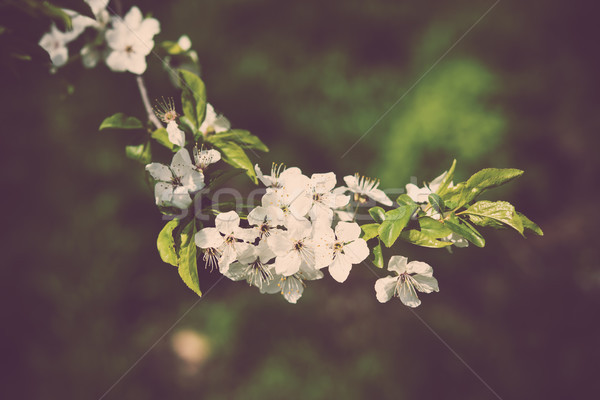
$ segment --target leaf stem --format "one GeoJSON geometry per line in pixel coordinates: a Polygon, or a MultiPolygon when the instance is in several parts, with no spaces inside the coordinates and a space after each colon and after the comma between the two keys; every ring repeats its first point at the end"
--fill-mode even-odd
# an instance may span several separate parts
{"type": "Polygon", "coordinates": [[[145,84],[142,76],[137,74],[136,79],[141,97],[149,120],[158,130],[164,127],[158,118],[157,118],[152,109],[145,84]]]}

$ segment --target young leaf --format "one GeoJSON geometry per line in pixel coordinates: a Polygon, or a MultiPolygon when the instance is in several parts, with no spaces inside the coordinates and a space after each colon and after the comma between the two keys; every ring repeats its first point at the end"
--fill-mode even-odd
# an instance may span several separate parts
{"type": "Polygon", "coordinates": [[[382,223],[385,219],[385,213],[384,209],[378,206],[369,209],[369,213],[373,219],[375,221],[378,223],[382,223]]]}
{"type": "Polygon", "coordinates": [[[432,218],[428,217],[424,217],[419,219],[420,231],[428,236],[436,239],[443,238],[448,236],[453,233],[446,225],[432,218]]]}
{"type": "Polygon", "coordinates": [[[412,230],[405,231],[401,233],[400,238],[408,242],[419,246],[431,248],[442,248],[448,246],[452,244],[451,242],[439,241],[434,237],[422,231],[415,230],[411,229],[412,230]]]}
{"type": "Polygon", "coordinates": [[[476,173],[470,177],[466,183],[466,186],[470,188],[478,188],[482,190],[493,188],[504,184],[522,175],[524,171],[517,169],[513,169],[509,168],[505,169],[487,168],[476,173]]]}
{"type": "Polygon", "coordinates": [[[543,236],[543,232],[541,228],[527,217],[523,214],[519,212],[515,212],[520,218],[522,222],[524,228],[532,231],[536,234],[540,236],[543,236]]]}
{"type": "Polygon", "coordinates": [[[379,242],[377,246],[374,247],[372,252],[373,256],[371,260],[375,266],[379,268],[383,268],[384,266],[383,256],[382,253],[381,242],[379,242]]]}
{"type": "Polygon", "coordinates": [[[157,239],[157,248],[159,252],[161,259],[166,263],[168,263],[174,266],[178,266],[178,257],[173,236],[173,231],[178,225],[180,221],[176,219],[173,219],[166,224],[160,232],[157,239]]]}
{"type": "Polygon", "coordinates": [[[453,178],[456,165],[456,159],[454,159],[452,164],[450,168],[440,184],[436,192],[438,194],[441,196],[445,193],[451,182],[453,178]]]}
{"type": "Polygon", "coordinates": [[[375,223],[371,223],[373,224],[365,224],[361,226],[362,234],[361,238],[366,241],[376,237],[378,233],[379,224],[375,223]]]}
{"type": "Polygon", "coordinates": [[[180,236],[181,240],[179,255],[179,260],[178,273],[187,286],[200,296],[202,294],[200,289],[198,276],[196,251],[197,249],[194,238],[196,231],[195,219],[193,218],[183,229],[180,236]]]}
{"type": "Polygon", "coordinates": [[[442,214],[444,207],[444,202],[441,197],[437,194],[436,193],[432,193],[428,195],[428,200],[431,205],[435,211],[441,214],[442,214]]]}
{"type": "Polygon", "coordinates": [[[125,149],[127,157],[137,161],[142,164],[146,164],[150,163],[151,159],[152,159],[150,142],[148,140],[147,142],[139,145],[128,145],[125,149]]]}
{"type": "Polygon", "coordinates": [[[191,72],[183,69],[178,70],[181,78],[182,98],[181,100],[184,114],[193,124],[196,129],[200,126],[204,119],[206,110],[206,95],[205,86],[202,80],[198,76],[191,72]]]}
{"type": "Polygon", "coordinates": [[[123,113],[117,113],[113,115],[104,119],[99,128],[99,130],[110,129],[108,128],[117,129],[140,129],[144,127],[141,121],[134,117],[128,116],[123,113]]]}
{"type": "Polygon", "coordinates": [[[177,150],[178,146],[177,146],[171,142],[168,138],[168,134],[165,128],[160,128],[151,133],[151,137],[157,141],[159,143],[174,152],[177,150]]]}
{"type": "Polygon", "coordinates": [[[252,181],[257,185],[258,182],[254,168],[250,160],[242,148],[238,145],[232,142],[224,141],[213,141],[214,146],[220,151],[225,162],[237,168],[243,168],[252,181]]]}
{"type": "Polygon", "coordinates": [[[269,151],[268,147],[256,136],[245,130],[234,129],[227,132],[218,133],[207,137],[207,141],[211,142],[212,144],[213,140],[222,141],[230,141],[234,142],[239,145],[243,148],[253,149],[265,152],[269,151]]]}
{"type": "Polygon", "coordinates": [[[388,247],[391,247],[397,239],[404,228],[408,223],[417,206],[408,204],[386,212],[385,219],[381,224],[378,230],[379,235],[384,244],[388,247]]]}
{"type": "Polygon", "coordinates": [[[481,226],[502,227],[503,224],[512,227],[520,233],[523,234],[523,224],[521,218],[516,213],[514,207],[510,203],[503,201],[498,201],[494,202],[488,201],[479,201],[468,208],[465,213],[469,215],[469,219],[476,225],[481,226]]]}
{"type": "Polygon", "coordinates": [[[485,240],[481,234],[471,225],[467,222],[459,218],[454,214],[450,214],[449,219],[445,221],[445,225],[454,232],[459,234],[470,242],[479,247],[485,247],[485,240]]]}
{"type": "Polygon", "coordinates": [[[406,194],[402,194],[396,199],[396,203],[400,205],[401,206],[408,205],[415,206],[415,208],[419,206],[413,201],[411,197],[406,194]]]}

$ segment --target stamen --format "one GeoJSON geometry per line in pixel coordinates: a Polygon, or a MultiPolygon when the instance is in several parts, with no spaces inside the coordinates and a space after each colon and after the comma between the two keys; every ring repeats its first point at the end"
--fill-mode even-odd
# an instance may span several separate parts
{"type": "Polygon", "coordinates": [[[162,121],[166,123],[173,121],[175,121],[178,116],[177,112],[175,110],[175,106],[173,98],[166,98],[162,97],[160,101],[156,100],[156,103],[153,109],[156,116],[162,121]]]}

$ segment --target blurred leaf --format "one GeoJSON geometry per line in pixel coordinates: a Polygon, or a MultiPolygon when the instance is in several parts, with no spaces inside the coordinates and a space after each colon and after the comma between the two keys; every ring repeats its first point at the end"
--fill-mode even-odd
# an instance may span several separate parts
{"type": "Polygon", "coordinates": [[[99,128],[99,130],[110,129],[108,128],[117,129],[139,129],[143,128],[142,122],[138,119],[134,117],[128,116],[123,113],[117,113],[113,115],[104,119],[99,128]]]}
{"type": "Polygon", "coordinates": [[[479,201],[468,208],[464,213],[469,215],[469,219],[475,224],[479,226],[499,228],[498,227],[510,226],[523,235],[523,224],[521,218],[517,215],[513,205],[504,201],[497,201],[493,202],[489,201],[479,201]]]}
{"type": "Polygon", "coordinates": [[[411,230],[405,231],[401,233],[400,237],[404,240],[412,244],[424,247],[433,248],[441,248],[446,247],[452,244],[451,242],[440,241],[435,237],[430,235],[425,232],[412,229],[411,230]]]}
{"type": "Polygon", "coordinates": [[[485,247],[485,240],[481,234],[471,225],[467,222],[461,219],[452,213],[449,217],[449,219],[445,221],[445,225],[454,232],[459,234],[470,242],[479,247],[485,247]]]}
{"type": "Polygon", "coordinates": [[[362,234],[361,238],[366,241],[376,237],[378,233],[379,224],[375,223],[373,224],[366,224],[361,226],[362,234]]]}
{"type": "Polygon", "coordinates": [[[543,236],[543,232],[541,228],[527,217],[523,214],[519,212],[515,212],[520,218],[522,222],[524,228],[532,231],[536,234],[540,236],[543,236]]]}
{"type": "Polygon", "coordinates": [[[178,70],[181,80],[182,97],[181,100],[185,117],[193,124],[195,132],[204,120],[206,109],[206,92],[204,83],[198,76],[191,72],[183,69],[178,70]]]}
{"type": "Polygon", "coordinates": [[[219,149],[225,162],[237,168],[243,168],[246,172],[246,173],[255,184],[258,182],[254,168],[250,160],[242,148],[238,145],[232,142],[216,140],[213,141],[214,146],[219,149]]]}
{"type": "Polygon", "coordinates": [[[374,247],[372,251],[373,257],[371,261],[372,261],[375,266],[379,268],[383,268],[384,266],[384,262],[382,252],[381,242],[379,242],[377,246],[374,247]]]}
{"type": "Polygon", "coordinates": [[[175,246],[175,242],[173,236],[173,231],[178,225],[180,221],[178,219],[174,219],[166,223],[160,232],[157,239],[157,248],[159,252],[161,259],[166,263],[168,263],[174,266],[178,266],[178,259],[177,252],[175,246]]]}
{"type": "Polygon", "coordinates": [[[373,219],[374,220],[378,223],[382,223],[385,219],[386,218],[385,214],[385,210],[381,207],[377,206],[369,209],[369,213],[373,219]]]}
{"type": "Polygon", "coordinates": [[[147,164],[151,162],[151,146],[149,140],[148,142],[138,145],[129,145],[125,147],[127,157],[137,161],[143,164],[147,164]]]}
{"type": "Polygon", "coordinates": [[[174,152],[178,149],[178,146],[177,146],[171,142],[168,138],[168,134],[165,128],[160,128],[151,133],[151,137],[157,141],[159,143],[174,152]]]}
{"type": "Polygon", "coordinates": [[[389,211],[385,213],[385,219],[381,224],[378,230],[380,238],[387,247],[391,247],[397,239],[404,228],[406,226],[417,207],[417,205],[406,204],[395,209],[389,211]]]}
{"type": "Polygon", "coordinates": [[[207,141],[211,142],[215,139],[221,141],[231,141],[236,143],[243,148],[255,149],[260,151],[267,152],[269,151],[268,147],[256,136],[252,134],[246,130],[241,130],[235,129],[227,132],[219,133],[212,135],[207,136],[207,141]]]}
{"type": "Polygon", "coordinates": [[[232,178],[236,176],[246,172],[246,169],[242,168],[232,168],[234,169],[222,170],[218,170],[211,173],[212,178],[208,184],[208,188],[212,190],[213,189],[217,188],[222,184],[232,178]]]}
{"type": "Polygon", "coordinates": [[[200,296],[202,295],[200,288],[197,268],[196,245],[194,239],[196,231],[196,222],[194,217],[183,229],[180,236],[181,244],[179,254],[179,260],[178,273],[187,286],[200,296]]]}

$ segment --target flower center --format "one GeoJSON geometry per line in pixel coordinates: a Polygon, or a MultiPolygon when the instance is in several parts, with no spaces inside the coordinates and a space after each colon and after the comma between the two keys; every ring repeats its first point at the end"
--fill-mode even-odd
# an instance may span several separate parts
{"type": "Polygon", "coordinates": [[[133,51],[133,46],[129,45],[125,47],[125,51],[127,54],[131,54],[135,51],[133,51]]]}
{"type": "Polygon", "coordinates": [[[210,270],[212,273],[213,269],[218,268],[218,260],[221,254],[216,248],[207,248],[202,250],[203,252],[203,260],[205,263],[205,267],[206,269],[209,265],[210,266],[210,270]]]}
{"type": "Polygon", "coordinates": [[[297,241],[294,245],[294,249],[297,251],[301,251],[304,247],[304,245],[302,241],[297,241]]]}
{"type": "Polygon", "coordinates": [[[171,182],[173,186],[183,186],[181,179],[182,178],[178,176],[174,176],[171,178],[171,182]]]}
{"type": "Polygon", "coordinates": [[[253,263],[249,264],[247,269],[248,281],[251,285],[254,285],[260,288],[266,283],[270,282],[273,278],[273,276],[269,269],[260,260],[258,257],[253,263]]]}

